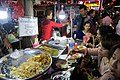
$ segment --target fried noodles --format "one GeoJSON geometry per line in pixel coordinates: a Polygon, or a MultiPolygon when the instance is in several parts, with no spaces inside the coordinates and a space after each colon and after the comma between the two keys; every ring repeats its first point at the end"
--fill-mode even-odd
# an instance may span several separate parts
{"type": "Polygon", "coordinates": [[[30,58],[25,62],[23,63],[17,68],[14,67],[12,71],[9,73],[15,78],[21,78],[22,79],[29,78],[36,75],[36,74],[40,74],[42,72],[47,68],[50,63],[51,60],[48,55],[44,54],[40,54],[35,56],[31,58],[30,58]]]}

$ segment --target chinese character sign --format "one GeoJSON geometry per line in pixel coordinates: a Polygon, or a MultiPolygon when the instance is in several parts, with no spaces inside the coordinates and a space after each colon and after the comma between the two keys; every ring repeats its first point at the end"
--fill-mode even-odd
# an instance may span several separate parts
{"type": "Polygon", "coordinates": [[[32,36],[38,34],[38,24],[37,20],[38,22],[37,18],[33,17],[35,18],[19,18],[19,36],[32,36]]]}

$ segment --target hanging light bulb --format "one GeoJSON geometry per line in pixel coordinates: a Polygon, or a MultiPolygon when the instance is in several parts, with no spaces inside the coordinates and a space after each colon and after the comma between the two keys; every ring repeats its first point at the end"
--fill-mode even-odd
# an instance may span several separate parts
{"type": "Polygon", "coordinates": [[[63,12],[63,8],[64,6],[62,4],[61,8],[62,8],[58,15],[58,18],[62,20],[64,20],[66,17],[66,15],[64,11],[63,12]]]}
{"type": "Polygon", "coordinates": [[[8,14],[7,11],[2,8],[0,8],[0,19],[7,19],[8,18],[8,14]]]}

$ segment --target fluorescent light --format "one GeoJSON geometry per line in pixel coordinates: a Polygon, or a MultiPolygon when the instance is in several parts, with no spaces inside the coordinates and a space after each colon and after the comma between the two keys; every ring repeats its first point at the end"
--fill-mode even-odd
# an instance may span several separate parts
{"type": "Polygon", "coordinates": [[[63,20],[63,18],[64,20],[66,16],[64,15],[59,15],[58,17],[63,20]]]}
{"type": "Polygon", "coordinates": [[[0,19],[4,19],[8,18],[8,15],[7,11],[0,11],[0,19]]]}

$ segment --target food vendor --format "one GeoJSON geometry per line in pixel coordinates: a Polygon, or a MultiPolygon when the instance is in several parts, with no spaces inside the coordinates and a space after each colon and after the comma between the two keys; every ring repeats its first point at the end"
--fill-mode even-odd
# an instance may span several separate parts
{"type": "Polygon", "coordinates": [[[52,17],[52,12],[54,11],[47,9],[45,12],[45,18],[42,18],[41,23],[42,32],[41,37],[42,40],[49,40],[51,38],[52,32],[53,27],[57,27],[60,28],[66,25],[67,24],[61,24],[51,21],[52,17]]]}

